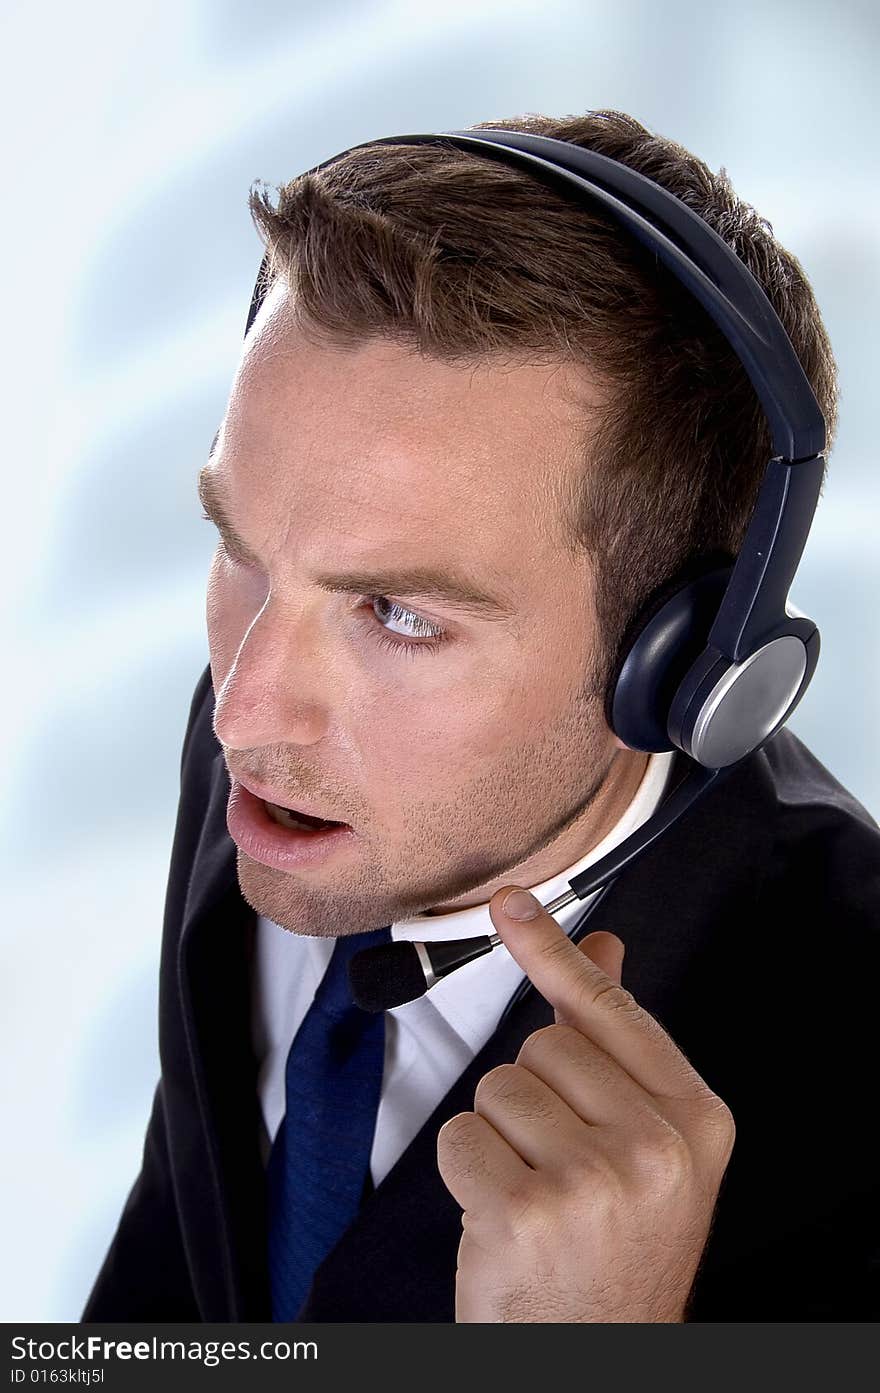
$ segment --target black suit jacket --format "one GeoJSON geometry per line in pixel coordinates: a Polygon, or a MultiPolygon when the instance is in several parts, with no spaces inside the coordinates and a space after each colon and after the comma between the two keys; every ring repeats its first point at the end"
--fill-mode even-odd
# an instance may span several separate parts
{"type": "MultiPolygon", "coordinates": [[[[590,924],[616,932],[626,944],[623,984],[659,1019],[708,1084],[730,1106],[738,1132],[689,1308],[689,1320],[857,1321],[880,1315],[880,1168],[876,1132],[878,941],[880,918],[880,828],[791,732],[783,731],[737,769],[608,892],[590,924]]],[[[82,1320],[246,1321],[271,1319],[266,1264],[265,1180],[258,1144],[260,1117],[249,1018],[249,976],[256,915],[239,894],[235,848],[225,826],[229,779],[212,726],[214,695],[207,667],[194,694],[182,755],[181,790],[166,897],[160,980],[160,1078],[145,1139],[143,1162],[82,1320]]],[[[322,1322],[452,1322],[461,1213],[436,1168],[436,1134],[445,1119],[472,1106],[477,1080],[494,1065],[514,1059],[527,1035],[554,1020],[550,1006],[532,988],[456,1082],[320,1267],[298,1319],[322,1322]]]]}

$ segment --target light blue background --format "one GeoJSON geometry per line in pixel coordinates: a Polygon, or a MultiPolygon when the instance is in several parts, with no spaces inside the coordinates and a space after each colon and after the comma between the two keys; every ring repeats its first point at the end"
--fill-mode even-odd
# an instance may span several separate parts
{"type": "MultiPolygon", "coordinates": [[[[6,196],[2,231],[5,622],[3,875],[2,1182],[5,1263],[2,1320],[77,1320],[136,1173],[157,1068],[156,991],[162,909],[177,800],[180,747],[191,693],[207,658],[203,595],[213,532],[200,518],[193,485],[223,411],[261,251],[246,205],[253,179],[278,184],[348,145],[381,135],[453,127],[531,112],[563,114],[616,106],[723,167],[805,266],[829,329],[842,377],[841,424],[826,489],[792,598],[823,630],[822,664],[792,726],[876,817],[880,811],[880,742],[877,737],[880,484],[869,420],[876,404],[880,253],[876,143],[879,9],[870,1],[740,0],[740,4],[453,0],[441,4],[166,0],[115,5],[93,1],[73,7],[7,4],[0,34],[6,196]]],[[[827,968],[847,970],[835,961],[831,924],[827,968]]]]}

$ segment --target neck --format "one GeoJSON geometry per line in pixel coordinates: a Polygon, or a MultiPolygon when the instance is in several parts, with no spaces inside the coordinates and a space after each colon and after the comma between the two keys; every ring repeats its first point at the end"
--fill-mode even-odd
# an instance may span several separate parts
{"type": "Polygon", "coordinates": [[[599,788],[586,811],[566,827],[552,842],[524,860],[513,864],[492,880],[455,899],[423,911],[424,916],[435,917],[486,904],[501,886],[511,883],[529,888],[547,881],[587,855],[604,839],[624,814],[635,796],[646,772],[649,756],[645,752],[618,749],[599,788]]]}

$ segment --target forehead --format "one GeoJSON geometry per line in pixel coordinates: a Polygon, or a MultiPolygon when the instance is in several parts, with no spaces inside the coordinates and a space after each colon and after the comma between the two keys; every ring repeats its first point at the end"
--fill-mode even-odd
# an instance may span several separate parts
{"type": "Polygon", "coordinates": [[[388,339],[371,339],[356,347],[332,345],[305,331],[293,318],[286,295],[275,292],[267,301],[250,334],[233,386],[223,429],[223,472],[239,513],[242,503],[267,506],[278,518],[294,514],[303,527],[347,526],[349,540],[380,545],[391,535],[420,549],[428,544],[472,557],[475,546],[491,560],[493,536],[501,554],[521,528],[516,545],[557,552],[561,544],[561,498],[565,485],[582,466],[592,390],[581,369],[559,362],[540,364],[498,358],[485,362],[443,362],[388,339]]]}

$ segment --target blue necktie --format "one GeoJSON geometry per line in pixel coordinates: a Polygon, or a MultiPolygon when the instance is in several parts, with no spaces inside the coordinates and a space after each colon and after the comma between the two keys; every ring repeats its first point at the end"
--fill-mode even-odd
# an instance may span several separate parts
{"type": "Polygon", "coordinates": [[[382,1082],[384,1051],[384,1012],[366,1012],[352,1002],[346,967],[353,954],[391,939],[390,925],[372,932],[338,936],[325,974],[289,1050],[286,1066],[286,1111],[273,1144],[267,1168],[269,1215],[269,1267],[273,1321],[295,1320],[306,1297],[316,1269],[357,1215],[367,1179],[382,1082]]]}

